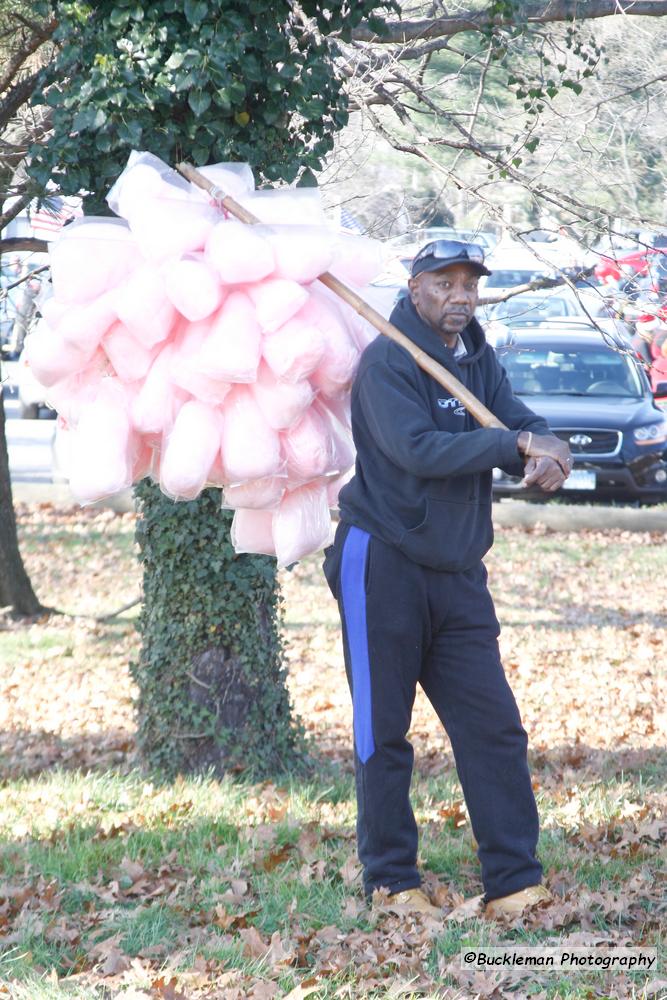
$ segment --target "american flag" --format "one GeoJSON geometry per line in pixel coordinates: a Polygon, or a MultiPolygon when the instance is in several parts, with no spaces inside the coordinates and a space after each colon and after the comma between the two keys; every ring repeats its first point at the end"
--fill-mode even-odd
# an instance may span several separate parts
{"type": "Polygon", "coordinates": [[[344,232],[356,234],[363,234],[365,231],[365,227],[350,211],[343,206],[340,206],[339,213],[339,228],[344,232]]]}
{"type": "Polygon", "coordinates": [[[80,198],[76,197],[67,198],[62,196],[55,195],[46,197],[39,203],[35,199],[30,205],[28,211],[29,220],[35,236],[47,240],[52,239],[62,228],[66,222],[83,215],[80,198]]]}

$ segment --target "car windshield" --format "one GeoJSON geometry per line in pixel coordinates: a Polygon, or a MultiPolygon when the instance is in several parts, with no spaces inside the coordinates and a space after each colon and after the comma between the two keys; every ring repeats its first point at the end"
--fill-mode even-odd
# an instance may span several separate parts
{"type": "Polygon", "coordinates": [[[552,395],[613,396],[638,397],[642,395],[642,387],[636,367],[628,356],[618,351],[583,345],[574,349],[552,344],[548,345],[515,345],[498,352],[500,359],[508,374],[514,391],[518,395],[552,395]]]}
{"type": "Polygon", "coordinates": [[[493,270],[492,274],[486,278],[485,288],[506,288],[513,287],[517,285],[526,284],[538,278],[547,276],[545,272],[532,269],[504,269],[502,270],[493,270]]]}
{"type": "Polygon", "coordinates": [[[506,302],[499,303],[491,312],[490,319],[510,325],[516,325],[540,322],[545,319],[549,319],[576,315],[576,310],[568,300],[562,297],[529,296],[521,295],[506,302]]]}

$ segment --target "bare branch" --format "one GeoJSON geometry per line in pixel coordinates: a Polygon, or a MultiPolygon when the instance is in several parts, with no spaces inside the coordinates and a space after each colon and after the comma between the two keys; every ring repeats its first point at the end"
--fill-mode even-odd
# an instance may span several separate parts
{"type": "MultiPolygon", "coordinates": [[[[511,20],[489,15],[484,11],[469,11],[457,16],[388,22],[386,32],[379,36],[363,23],[352,31],[353,40],[381,44],[405,44],[411,41],[436,38],[448,38],[466,31],[481,31],[512,24],[511,20]]],[[[589,0],[585,5],[585,20],[617,15],[648,16],[667,16],[667,0],[589,0]]],[[[522,5],[522,15],[529,24],[542,24],[575,20],[582,12],[576,0],[550,0],[550,2],[527,2],[522,5]]]]}
{"type": "Polygon", "coordinates": [[[13,237],[0,239],[0,255],[13,253],[26,252],[30,252],[39,253],[48,252],[49,244],[47,241],[32,237],[13,237]]]}

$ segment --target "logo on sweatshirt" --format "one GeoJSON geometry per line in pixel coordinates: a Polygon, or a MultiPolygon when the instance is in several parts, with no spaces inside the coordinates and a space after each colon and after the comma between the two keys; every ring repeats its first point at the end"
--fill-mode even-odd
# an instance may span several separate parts
{"type": "Polygon", "coordinates": [[[449,409],[453,411],[454,415],[461,416],[465,416],[465,409],[458,398],[455,397],[445,398],[439,398],[437,400],[438,406],[443,409],[449,409]]]}

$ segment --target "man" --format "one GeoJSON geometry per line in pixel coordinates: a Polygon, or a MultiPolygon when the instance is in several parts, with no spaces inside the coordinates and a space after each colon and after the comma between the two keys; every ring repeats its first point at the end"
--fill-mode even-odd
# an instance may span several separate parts
{"type": "Polygon", "coordinates": [[[381,888],[410,909],[440,915],[422,889],[417,864],[417,829],[409,798],[414,751],[406,739],[417,683],[421,684],[448,733],[478,847],[487,915],[513,914],[550,896],[540,884],[542,871],[535,854],[539,823],[527,765],[527,739],[499,658],[497,622],[481,559],[492,544],[491,497],[492,468],[498,466],[549,492],[560,487],[573,466],[568,447],[549,433],[547,425],[514,396],[507,378],[475,317],[479,276],[488,273],[481,247],[444,239],[425,245],[413,260],[408,295],[394,307],[390,321],[461,380],[510,430],[484,429],[395,342],[380,336],[364,351],[352,391],[352,428],[357,451],[356,474],[339,495],[340,522],[333,545],[326,552],[324,572],[341,611],[348,682],[352,691],[358,816],[357,832],[366,896],[381,888]]]}

